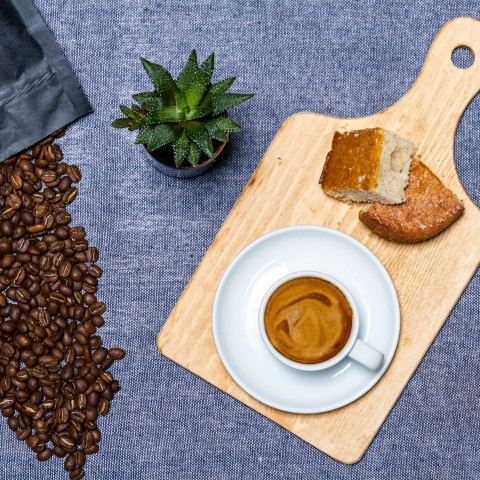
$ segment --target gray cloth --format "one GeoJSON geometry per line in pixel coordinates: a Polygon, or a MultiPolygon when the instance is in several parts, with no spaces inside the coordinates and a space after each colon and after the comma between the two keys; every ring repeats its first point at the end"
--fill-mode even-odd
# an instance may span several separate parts
{"type": "MultiPolygon", "coordinates": [[[[71,208],[74,224],[85,224],[89,241],[100,248],[104,272],[98,294],[109,306],[101,333],[107,346],[124,346],[129,356],[111,369],[123,386],[107,416],[99,422],[103,433],[100,453],[87,460],[87,478],[96,480],[283,479],[301,480],[480,479],[480,421],[479,414],[480,370],[479,275],[474,277],[361,462],[352,466],[339,463],[157,353],[155,337],[215,235],[282,122],[292,113],[305,110],[340,116],[363,116],[386,108],[403,95],[414,82],[435,34],[446,21],[455,16],[479,16],[478,2],[392,1],[219,1],[88,0],[64,2],[34,1],[70,62],[94,108],[94,113],[73,124],[62,141],[67,161],[78,163],[83,173],[78,196],[71,208]],[[237,75],[232,91],[257,93],[253,99],[230,112],[245,129],[235,135],[220,166],[195,180],[177,180],[162,176],[145,163],[145,150],[133,144],[134,135],[125,130],[113,130],[109,124],[118,114],[117,104],[127,102],[132,93],[150,88],[139,61],[139,55],[163,64],[177,74],[193,47],[202,59],[215,50],[217,61],[216,79],[237,75]]],[[[0,428],[0,480],[46,480],[67,478],[59,460],[40,463],[3,423],[0,428]]],[[[455,151],[459,176],[471,197],[479,204],[480,160],[479,96],[468,107],[457,131],[455,151]]]]}
{"type": "Polygon", "coordinates": [[[0,5],[0,162],[44,138],[54,131],[70,123],[91,111],[91,107],[80,87],[61,51],[35,7],[30,0],[3,0],[0,5]]]}

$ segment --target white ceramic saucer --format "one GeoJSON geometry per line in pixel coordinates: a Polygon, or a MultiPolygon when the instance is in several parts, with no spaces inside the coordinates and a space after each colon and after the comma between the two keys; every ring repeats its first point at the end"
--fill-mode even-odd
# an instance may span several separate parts
{"type": "Polygon", "coordinates": [[[237,384],[253,397],[269,406],[292,413],[317,413],[329,411],[343,406],[359,398],[375,385],[388,367],[394,354],[399,336],[400,314],[398,299],[391,279],[382,264],[370,250],[353,238],[339,231],[323,227],[306,225],[283,228],[269,233],[257,239],[238,254],[225,271],[218,286],[213,304],[212,323],[215,345],[223,364],[237,384]],[[267,348],[261,336],[258,321],[258,311],[263,297],[272,283],[288,274],[301,270],[317,270],[337,278],[349,289],[357,304],[360,316],[359,338],[385,354],[385,362],[379,371],[373,372],[347,358],[333,367],[315,372],[296,370],[278,361],[267,348]]]}

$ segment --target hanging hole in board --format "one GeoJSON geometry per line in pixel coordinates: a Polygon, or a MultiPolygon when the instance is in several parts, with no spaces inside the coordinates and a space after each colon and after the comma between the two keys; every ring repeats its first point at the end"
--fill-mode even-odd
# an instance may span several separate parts
{"type": "Polygon", "coordinates": [[[466,69],[470,68],[473,64],[475,59],[474,53],[473,53],[472,49],[466,46],[459,46],[453,50],[451,58],[452,62],[455,67],[462,69],[466,69]]]}

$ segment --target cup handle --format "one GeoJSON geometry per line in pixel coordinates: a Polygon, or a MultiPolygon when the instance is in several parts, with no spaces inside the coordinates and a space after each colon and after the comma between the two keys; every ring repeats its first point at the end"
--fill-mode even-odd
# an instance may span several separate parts
{"type": "Polygon", "coordinates": [[[358,339],[357,339],[352,349],[349,353],[348,356],[352,359],[361,364],[367,368],[374,371],[378,370],[383,362],[384,356],[383,354],[374,348],[358,339]]]}

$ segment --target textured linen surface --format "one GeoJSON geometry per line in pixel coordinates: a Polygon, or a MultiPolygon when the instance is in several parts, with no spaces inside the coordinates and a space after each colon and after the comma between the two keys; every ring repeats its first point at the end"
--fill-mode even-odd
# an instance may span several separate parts
{"type": "MultiPolygon", "coordinates": [[[[100,453],[87,459],[87,480],[248,479],[480,479],[479,274],[475,275],[362,460],[353,466],[339,463],[160,355],[154,340],[193,272],[282,122],[292,113],[305,110],[340,116],[363,116],[388,107],[408,90],[417,76],[434,35],[445,22],[456,16],[480,17],[479,2],[399,1],[225,1],[85,0],[79,1],[33,0],[81,82],[95,112],[72,125],[62,141],[66,159],[79,165],[83,174],[79,194],[71,208],[74,224],[85,224],[89,241],[99,247],[104,271],[98,295],[107,302],[106,325],[100,331],[107,346],[123,346],[129,356],[111,368],[123,387],[112,404],[111,413],[99,422],[103,435],[100,453]],[[144,151],[133,143],[133,134],[110,128],[119,104],[128,102],[131,94],[149,88],[149,81],[139,65],[139,55],[163,64],[177,74],[192,48],[197,48],[201,60],[214,50],[217,58],[216,80],[237,75],[232,91],[257,93],[253,99],[231,111],[233,116],[245,129],[234,136],[222,163],[202,177],[190,181],[166,178],[146,164],[144,151]]],[[[0,419],[0,480],[49,480],[67,478],[60,459],[40,464],[0,419]]],[[[480,205],[479,114],[480,98],[474,99],[460,121],[455,144],[456,165],[463,184],[476,203],[480,205]]]]}

